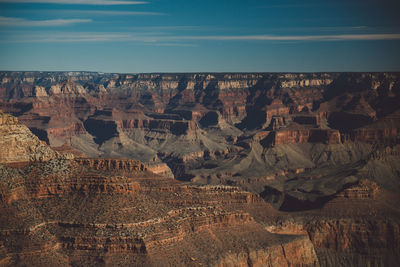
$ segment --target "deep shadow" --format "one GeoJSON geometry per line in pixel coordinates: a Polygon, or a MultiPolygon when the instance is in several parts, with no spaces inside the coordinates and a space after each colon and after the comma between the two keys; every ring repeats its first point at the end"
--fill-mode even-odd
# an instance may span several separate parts
{"type": "Polygon", "coordinates": [[[290,212],[297,211],[302,211],[322,208],[327,202],[335,198],[335,196],[326,196],[318,197],[315,201],[305,200],[301,200],[293,197],[289,195],[285,194],[284,197],[282,204],[278,210],[290,212]]]}
{"type": "Polygon", "coordinates": [[[336,129],[340,130],[342,132],[348,132],[351,130],[362,127],[363,126],[369,124],[373,122],[373,120],[371,117],[359,114],[355,114],[344,112],[334,112],[329,116],[328,121],[330,127],[336,129]]]}
{"type": "Polygon", "coordinates": [[[212,111],[210,112],[209,112],[204,116],[203,117],[199,122],[202,127],[205,127],[214,126],[218,124],[218,113],[213,111],[212,111]]]}
{"type": "Polygon", "coordinates": [[[271,103],[273,99],[268,97],[269,91],[275,87],[276,83],[276,75],[266,75],[258,81],[253,87],[249,89],[250,93],[247,98],[246,103],[246,117],[240,123],[235,125],[238,128],[242,130],[245,129],[255,129],[261,127],[266,121],[265,107],[271,103]]]}
{"type": "Polygon", "coordinates": [[[28,129],[42,141],[47,142],[45,143],[49,144],[49,141],[47,131],[37,128],[33,127],[28,129]]]}
{"type": "Polygon", "coordinates": [[[114,121],[107,121],[92,119],[94,118],[90,118],[85,121],[84,122],[84,126],[88,133],[95,137],[94,140],[96,144],[100,145],[113,137],[118,136],[117,127],[114,121]]]}

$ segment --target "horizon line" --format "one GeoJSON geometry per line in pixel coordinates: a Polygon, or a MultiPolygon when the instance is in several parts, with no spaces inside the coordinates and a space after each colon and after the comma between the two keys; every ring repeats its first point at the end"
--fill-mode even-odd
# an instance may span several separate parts
{"type": "Polygon", "coordinates": [[[101,71],[79,70],[58,70],[54,71],[42,70],[4,70],[0,69],[0,73],[13,72],[19,72],[23,73],[27,72],[48,73],[66,73],[70,72],[83,73],[113,74],[131,74],[135,75],[146,74],[311,74],[316,73],[314,74],[321,73],[372,73],[400,73],[400,70],[395,70],[373,71],[351,71],[347,70],[341,71],[194,71],[196,72],[191,71],[187,72],[183,71],[164,71],[158,72],[160,71],[152,72],[115,72],[101,71]]]}

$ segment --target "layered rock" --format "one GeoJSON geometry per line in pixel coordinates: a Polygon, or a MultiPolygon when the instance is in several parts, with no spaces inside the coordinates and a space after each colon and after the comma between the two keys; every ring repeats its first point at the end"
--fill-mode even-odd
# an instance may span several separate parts
{"type": "Polygon", "coordinates": [[[86,130],[82,122],[75,122],[77,123],[72,123],[69,125],[61,126],[63,127],[50,128],[46,130],[47,135],[54,136],[52,137],[58,138],[62,138],[67,140],[69,137],[86,133],[86,130]]]}
{"type": "Polygon", "coordinates": [[[37,265],[53,264],[56,260],[63,266],[93,264],[97,261],[111,266],[118,265],[133,265],[150,266],[165,265],[185,266],[189,264],[222,266],[242,264],[245,254],[253,265],[273,264],[307,266],[318,266],[318,260],[311,244],[307,238],[272,234],[267,231],[248,213],[242,209],[249,206],[271,209],[256,196],[233,187],[201,187],[181,184],[173,179],[159,177],[140,168],[140,163],[131,161],[82,159],[74,161],[66,160],[53,160],[46,163],[36,164],[18,170],[0,166],[1,179],[0,189],[1,229],[0,240],[9,240],[4,244],[1,259],[5,266],[30,264],[37,265]],[[28,212],[22,213],[13,207],[29,208],[28,212]],[[131,170],[133,164],[138,168],[131,170]],[[301,249],[303,254],[295,253],[301,249]],[[179,252],[185,254],[173,256],[179,252]],[[2,211],[9,211],[8,215],[2,211]]]}
{"type": "Polygon", "coordinates": [[[400,140],[400,111],[396,111],[366,126],[355,129],[350,132],[346,137],[351,140],[357,142],[375,143],[390,144],[398,144],[400,140]]]}
{"type": "Polygon", "coordinates": [[[277,145],[295,143],[293,144],[314,143],[337,144],[341,143],[340,133],[336,130],[320,129],[302,129],[299,127],[296,129],[286,129],[270,133],[271,134],[267,136],[268,140],[267,144],[272,145],[277,145]]]}
{"type": "Polygon", "coordinates": [[[82,159],[76,159],[77,163],[87,167],[97,169],[95,170],[122,171],[126,171],[130,172],[135,171],[144,171],[147,169],[144,164],[138,161],[130,159],[93,159],[86,158],[82,159]]]}
{"type": "Polygon", "coordinates": [[[292,169],[325,168],[322,159],[328,160],[332,151],[325,151],[318,160],[314,154],[302,154],[303,145],[326,145],[327,150],[335,147],[334,155],[341,154],[346,161],[338,160],[342,164],[350,164],[367,158],[368,144],[398,144],[398,117],[396,113],[400,90],[397,73],[331,73],[287,74],[283,73],[203,74],[106,74],[79,72],[56,73],[16,72],[2,72],[1,90],[2,107],[16,115],[41,139],[56,147],[66,143],[90,157],[102,157],[137,158],[154,167],[154,171],[170,175],[172,171],[177,179],[213,183],[223,183],[228,180],[241,184],[240,177],[248,181],[249,188],[258,185],[253,191],[260,193],[269,182],[257,183],[247,180],[274,176],[279,167],[287,180],[292,169]],[[352,146],[357,149],[349,157],[347,146],[352,146]]]}
{"type": "Polygon", "coordinates": [[[319,210],[311,210],[307,212],[291,214],[290,219],[280,215],[276,220],[277,224],[266,227],[269,231],[282,234],[307,234],[312,242],[322,266],[363,266],[367,265],[386,266],[391,266],[396,264],[398,252],[400,248],[399,229],[399,210],[395,205],[399,198],[368,180],[363,179],[353,185],[337,193],[319,210]]]}

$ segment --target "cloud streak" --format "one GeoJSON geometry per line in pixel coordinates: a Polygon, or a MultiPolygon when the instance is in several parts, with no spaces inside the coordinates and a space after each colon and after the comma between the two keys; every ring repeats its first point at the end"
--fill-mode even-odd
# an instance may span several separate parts
{"type": "Polygon", "coordinates": [[[206,40],[229,41],[341,41],[374,40],[395,40],[400,39],[400,34],[339,34],[337,35],[289,35],[285,36],[273,35],[250,35],[242,36],[238,35],[226,36],[193,36],[181,37],[189,40],[206,40]]]}
{"type": "Polygon", "coordinates": [[[129,1],[107,0],[0,0],[0,3],[14,3],[12,4],[19,3],[38,3],[55,4],[74,5],[72,4],[79,5],[133,5],[146,4],[149,2],[145,1],[129,1]]]}
{"type": "Polygon", "coordinates": [[[65,19],[43,20],[29,20],[20,18],[4,17],[0,16],[0,26],[22,27],[36,27],[57,26],[63,26],[80,23],[85,23],[92,22],[92,20],[90,19],[65,19]]]}
{"type": "Polygon", "coordinates": [[[132,11],[124,11],[98,10],[62,10],[62,12],[80,14],[78,13],[85,14],[101,15],[110,16],[157,16],[166,15],[165,13],[153,12],[132,11]]]}
{"type": "MultiPolygon", "coordinates": [[[[225,42],[242,41],[273,42],[279,41],[288,42],[296,42],[300,41],[307,42],[327,42],[350,41],[367,41],[390,40],[400,40],[400,34],[351,34],[329,35],[288,35],[284,36],[272,35],[233,35],[229,36],[225,35],[201,36],[178,35],[158,35],[150,32],[144,33],[139,32],[135,33],[130,32],[124,33],[111,33],[105,32],[103,33],[93,32],[69,33],[54,33],[22,34],[18,33],[9,35],[9,38],[3,38],[3,42],[47,42],[52,43],[91,42],[125,42],[148,43],[179,43],[186,42],[191,45],[196,41],[227,41],[225,42]]],[[[52,24],[61,23],[60,20],[52,20],[50,21],[42,21],[37,23],[45,23],[52,24]]],[[[76,20],[67,20],[63,23],[71,22],[76,20]]]]}

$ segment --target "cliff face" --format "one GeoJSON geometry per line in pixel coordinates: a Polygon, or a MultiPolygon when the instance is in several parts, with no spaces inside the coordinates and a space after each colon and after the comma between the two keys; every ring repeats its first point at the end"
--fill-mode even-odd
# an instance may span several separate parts
{"type": "MultiPolygon", "coordinates": [[[[384,105],[388,101],[395,101],[399,86],[397,73],[344,74],[334,73],[302,74],[143,74],[135,75],[84,73],[55,73],[1,72],[0,99],[4,102],[15,102],[28,97],[34,97],[32,110],[28,114],[39,114],[47,116],[60,123],[61,118],[66,119],[65,113],[50,109],[58,106],[62,111],[70,110],[69,118],[65,123],[82,121],[93,114],[96,109],[109,109],[117,106],[124,113],[136,107],[147,113],[178,114],[173,120],[185,119],[198,121],[209,110],[218,110],[224,119],[231,123],[241,123],[242,127],[251,128],[260,126],[264,123],[268,125],[273,116],[315,111],[328,119],[333,126],[341,130],[352,124],[351,119],[357,120],[353,127],[360,123],[358,116],[372,119],[394,111],[384,105]]],[[[73,126],[76,133],[80,133],[82,126],[73,126]]],[[[128,119],[139,119],[136,115],[128,119]]],[[[164,123],[161,127],[168,127],[168,123],[164,123]]],[[[135,123],[140,124],[140,119],[135,123]]]]}
{"type": "MultiPolygon", "coordinates": [[[[374,143],[379,142],[398,142],[398,118],[392,115],[396,111],[399,89],[398,73],[348,73],[282,74],[120,74],[105,74],[82,72],[41,73],[37,72],[1,72],[0,97],[2,109],[15,115],[37,135],[52,146],[59,146],[66,143],[90,156],[104,156],[137,157],[147,163],[171,163],[170,147],[185,143],[186,149],[180,149],[178,158],[174,154],[175,162],[179,162],[181,156],[207,151],[213,154],[228,150],[236,151],[238,138],[251,137],[252,131],[265,130],[275,123],[275,127],[268,140],[263,141],[263,145],[272,145],[314,143],[336,144],[346,141],[374,143]],[[126,147],[126,136],[141,147],[142,152],[136,153],[126,147]],[[292,123],[277,127],[276,121],[283,117],[292,123]],[[216,128],[220,131],[215,134],[200,131],[210,127],[216,128]],[[107,145],[107,141],[123,144],[118,147],[107,145]],[[213,143],[220,143],[225,148],[217,147],[213,143]],[[385,126],[380,125],[381,120],[385,126]]],[[[192,175],[185,171],[186,180],[192,175]]],[[[175,164],[171,169],[180,169],[175,164]]]]}
{"type": "Polygon", "coordinates": [[[362,180],[334,194],[320,209],[314,209],[303,212],[292,212],[290,218],[281,215],[275,220],[276,224],[266,227],[270,232],[284,234],[307,234],[315,249],[321,266],[363,266],[367,265],[384,266],[393,266],[397,264],[397,255],[400,250],[399,227],[400,227],[399,210],[396,204],[400,197],[385,190],[368,180],[362,180]]]}
{"type": "Polygon", "coordinates": [[[339,131],[335,130],[315,129],[302,129],[299,127],[301,129],[286,129],[274,132],[271,137],[268,136],[267,138],[272,138],[271,143],[272,145],[288,144],[295,143],[293,144],[314,143],[339,144],[341,143],[340,139],[340,135],[339,131]]]}

